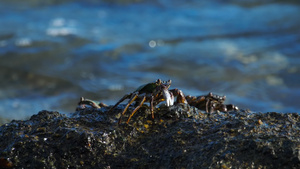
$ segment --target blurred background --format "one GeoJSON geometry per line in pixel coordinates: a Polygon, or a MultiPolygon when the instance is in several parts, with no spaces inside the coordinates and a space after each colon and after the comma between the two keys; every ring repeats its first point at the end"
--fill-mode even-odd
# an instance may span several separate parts
{"type": "Polygon", "coordinates": [[[204,95],[211,91],[216,94],[227,96],[226,103],[232,103],[243,109],[249,109],[255,112],[299,112],[300,80],[300,1],[296,0],[172,0],[87,0],[83,1],[69,0],[0,0],[0,116],[2,123],[14,119],[25,119],[41,110],[53,110],[65,113],[74,112],[78,102],[81,96],[111,105],[116,103],[124,94],[132,92],[140,85],[154,81],[159,78],[163,80],[172,79],[172,88],[179,88],[187,95],[204,95]]]}

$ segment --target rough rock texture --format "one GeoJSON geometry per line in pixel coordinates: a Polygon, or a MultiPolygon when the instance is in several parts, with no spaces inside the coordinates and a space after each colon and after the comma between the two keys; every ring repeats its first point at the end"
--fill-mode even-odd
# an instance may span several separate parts
{"type": "Polygon", "coordinates": [[[162,106],[156,109],[155,119],[152,119],[148,107],[144,106],[134,115],[129,124],[124,123],[127,119],[129,113],[124,116],[121,125],[116,124],[123,106],[119,106],[112,114],[106,114],[107,109],[87,109],[67,115],[63,115],[57,112],[42,111],[25,121],[13,121],[0,127],[0,167],[15,168],[224,168],[300,168],[300,116],[296,113],[252,113],[245,110],[227,113],[217,112],[209,114],[186,105],[177,105],[169,108],[162,106]]]}

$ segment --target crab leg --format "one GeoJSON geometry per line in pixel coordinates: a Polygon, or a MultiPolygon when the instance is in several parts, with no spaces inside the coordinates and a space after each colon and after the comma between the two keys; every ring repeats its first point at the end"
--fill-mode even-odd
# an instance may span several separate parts
{"type": "Polygon", "coordinates": [[[108,113],[109,113],[114,109],[122,102],[130,96],[130,94],[127,94],[121,98],[113,107],[109,109],[108,113]]]}
{"type": "MultiPolygon", "coordinates": [[[[146,96],[144,96],[141,101],[139,105],[135,108],[129,117],[126,123],[128,124],[131,118],[141,106],[142,106],[146,99],[146,96]]],[[[120,118],[119,123],[121,119],[122,118],[120,118]]]]}
{"type": "MultiPolygon", "coordinates": [[[[101,108],[100,105],[98,105],[95,101],[87,99],[86,99],[83,97],[81,97],[79,103],[78,104],[78,108],[75,110],[79,109],[77,110],[80,110],[80,107],[87,107],[84,105],[89,105],[93,107],[94,108],[101,108]]],[[[104,106],[106,105],[102,103],[103,107],[104,106]]]]}
{"type": "Polygon", "coordinates": [[[174,97],[177,96],[176,104],[177,103],[187,103],[187,100],[186,100],[184,95],[182,91],[176,88],[177,89],[168,90],[173,93],[174,97]]]}
{"type": "Polygon", "coordinates": [[[121,114],[121,116],[118,123],[122,122],[121,121],[122,116],[124,115],[128,108],[131,103],[132,105],[132,102],[139,96],[137,95],[139,94],[135,93],[132,98],[128,101],[128,103],[121,114]]]}
{"type": "Polygon", "coordinates": [[[153,105],[154,100],[154,96],[152,94],[150,102],[150,108],[152,116],[153,120],[154,118],[153,105]]]}

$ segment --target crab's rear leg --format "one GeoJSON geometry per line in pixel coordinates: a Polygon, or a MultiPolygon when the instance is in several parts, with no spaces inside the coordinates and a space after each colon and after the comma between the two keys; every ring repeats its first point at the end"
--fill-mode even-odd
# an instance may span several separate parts
{"type": "Polygon", "coordinates": [[[133,103],[133,100],[134,102],[137,97],[138,97],[138,93],[134,93],[134,94],[128,102],[126,106],[121,114],[118,124],[120,124],[122,116],[124,115],[127,110],[129,106],[129,105],[133,103]]]}
{"type": "Polygon", "coordinates": [[[182,91],[176,88],[177,89],[168,90],[173,93],[174,97],[176,97],[177,95],[176,103],[183,103],[187,104],[188,103],[182,91]]]}
{"type": "MultiPolygon", "coordinates": [[[[81,97],[79,103],[78,102],[79,107],[81,105],[89,105],[93,107],[94,108],[102,108],[100,107],[101,105],[99,105],[95,102],[95,101],[87,99],[86,99],[83,97],[81,97]]],[[[102,103],[102,105],[103,106],[105,107],[106,105],[102,103]]]]}
{"type": "MultiPolygon", "coordinates": [[[[128,124],[131,118],[143,104],[145,102],[146,98],[146,96],[144,96],[141,101],[139,105],[135,108],[129,117],[126,123],[128,124]]],[[[119,123],[121,119],[122,118],[120,118],[119,123]]]]}
{"type": "Polygon", "coordinates": [[[225,105],[225,106],[228,112],[229,111],[235,111],[240,109],[236,106],[232,104],[229,104],[225,105]]]}
{"type": "Polygon", "coordinates": [[[127,99],[133,94],[127,94],[121,98],[113,107],[108,110],[108,114],[109,113],[113,110],[122,102],[126,99],[127,99]]]}

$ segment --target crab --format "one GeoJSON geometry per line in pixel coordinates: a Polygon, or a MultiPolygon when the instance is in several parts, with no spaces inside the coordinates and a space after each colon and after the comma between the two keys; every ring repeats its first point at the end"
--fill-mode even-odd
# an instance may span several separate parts
{"type": "Polygon", "coordinates": [[[152,116],[153,120],[154,118],[154,107],[160,103],[160,102],[165,101],[168,107],[173,105],[174,103],[174,98],[177,97],[176,103],[187,103],[187,102],[181,90],[175,89],[169,90],[169,88],[171,84],[171,79],[166,82],[159,79],[154,82],[145,84],[139,87],[133,92],[125,95],[112,107],[108,110],[108,113],[112,112],[120,103],[127,99],[129,99],[129,100],[122,112],[118,124],[119,122],[120,125],[122,116],[124,115],[131,104],[135,101],[135,108],[131,113],[126,123],[128,124],[133,115],[140,109],[144,102],[149,102],[150,104],[150,109],[152,116]]]}
{"type": "Polygon", "coordinates": [[[189,105],[192,106],[196,107],[201,110],[205,110],[207,113],[211,113],[215,111],[229,112],[230,111],[238,110],[238,107],[232,104],[223,104],[226,98],[226,96],[222,96],[216,95],[211,92],[207,95],[199,96],[197,97],[188,95],[187,97],[186,95],[186,99],[189,105]]]}
{"type": "Polygon", "coordinates": [[[89,99],[85,99],[84,97],[81,97],[77,107],[76,110],[76,111],[85,109],[90,107],[95,108],[109,107],[107,105],[101,102],[97,102],[89,99]]]}

